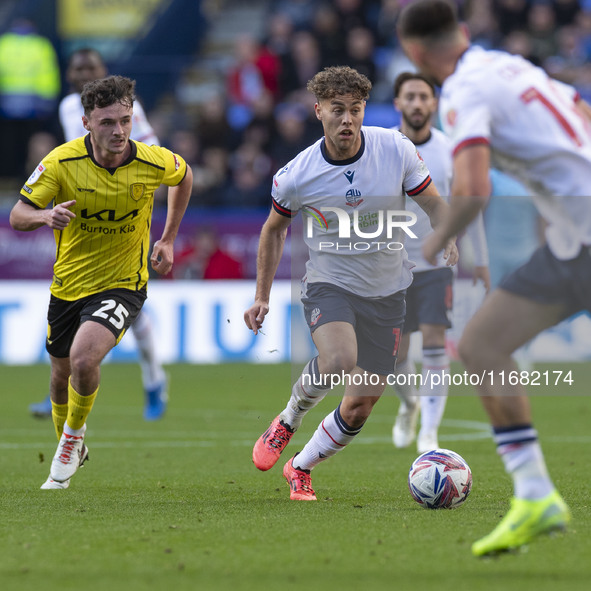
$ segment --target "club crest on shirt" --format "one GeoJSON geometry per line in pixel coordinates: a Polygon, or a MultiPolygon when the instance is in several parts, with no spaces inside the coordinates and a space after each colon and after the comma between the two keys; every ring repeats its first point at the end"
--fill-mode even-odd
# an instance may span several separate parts
{"type": "Polygon", "coordinates": [[[447,121],[449,125],[453,127],[455,124],[457,117],[457,113],[455,109],[451,109],[447,112],[446,117],[447,121]]]}
{"type": "Polygon", "coordinates": [[[46,169],[42,163],[40,163],[33,172],[30,176],[26,182],[26,184],[31,185],[35,183],[40,177],[46,169]]]}
{"type": "Polygon", "coordinates": [[[134,183],[130,185],[130,194],[131,198],[135,201],[139,201],[144,195],[146,187],[144,183],[134,183]]]}
{"type": "Polygon", "coordinates": [[[346,199],[346,204],[349,206],[356,207],[361,204],[365,200],[361,199],[361,192],[357,189],[349,189],[346,193],[345,197],[346,199]]]}

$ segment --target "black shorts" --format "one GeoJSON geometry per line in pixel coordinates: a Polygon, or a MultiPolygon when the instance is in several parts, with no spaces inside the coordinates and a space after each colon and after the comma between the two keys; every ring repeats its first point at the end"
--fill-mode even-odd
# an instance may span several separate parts
{"type": "Polygon", "coordinates": [[[553,255],[548,246],[544,245],[536,250],[529,261],[510,274],[500,283],[499,287],[513,293],[543,304],[565,306],[564,319],[583,310],[591,311],[591,256],[590,247],[583,247],[576,258],[568,260],[560,260],[553,255]]]}
{"type": "Polygon", "coordinates": [[[403,333],[408,334],[419,330],[420,324],[441,325],[447,328],[451,327],[450,315],[453,303],[453,271],[449,268],[440,268],[431,270],[414,273],[412,284],[407,288],[406,299],[406,312],[403,333]]]}
{"type": "Polygon", "coordinates": [[[145,288],[139,291],[134,291],[121,288],[117,288],[95,294],[73,301],[66,301],[51,295],[48,313],[48,330],[46,342],[46,349],[52,357],[63,358],[69,357],[70,349],[79,326],[86,321],[93,321],[103,325],[113,333],[118,343],[127,329],[139,314],[147,296],[145,288]]]}
{"type": "Polygon", "coordinates": [[[312,283],[307,286],[306,296],[302,298],[306,320],[311,332],[326,323],[340,321],[349,323],[354,327],[357,340],[357,366],[366,371],[380,375],[388,375],[394,372],[396,359],[405,313],[404,290],[383,298],[370,298],[359,296],[328,283],[312,283]]]}

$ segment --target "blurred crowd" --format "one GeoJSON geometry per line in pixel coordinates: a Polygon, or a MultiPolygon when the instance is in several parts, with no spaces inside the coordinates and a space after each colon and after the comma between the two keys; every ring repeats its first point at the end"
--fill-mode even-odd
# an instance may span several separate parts
{"type": "MultiPolygon", "coordinates": [[[[162,112],[155,110],[147,115],[162,144],[183,155],[195,171],[192,206],[214,208],[265,208],[269,207],[271,179],[274,172],[321,135],[321,127],[313,112],[314,98],[305,90],[307,81],[325,66],[347,64],[367,75],[374,86],[368,106],[381,105],[383,114],[392,111],[392,83],[401,71],[413,69],[401,51],[394,32],[398,13],[407,0],[279,0],[264,3],[266,10],[262,36],[255,36],[246,32],[235,39],[233,56],[217,74],[221,82],[218,91],[189,110],[181,104],[166,104],[162,112]]],[[[461,15],[470,29],[473,41],[488,48],[498,48],[521,54],[557,78],[574,85],[584,97],[591,89],[591,0],[458,0],[461,15]]],[[[52,142],[51,127],[31,145],[27,168],[52,142]]],[[[392,120],[373,117],[372,123],[388,125],[392,120]]]]}

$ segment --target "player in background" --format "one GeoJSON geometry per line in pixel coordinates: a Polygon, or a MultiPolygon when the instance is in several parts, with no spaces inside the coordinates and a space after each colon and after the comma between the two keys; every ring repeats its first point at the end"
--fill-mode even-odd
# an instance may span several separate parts
{"type": "MultiPolygon", "coordinates": [[[[451,327],[450,317],[453,295],[453,271],[439,253],[435,267],[424,259],[421,249],[423,242],[432,231],[428,217],[412,199],[407,199],[406,208],[417,216],[417,222],[413,228],[420,240],[407,240],[405,246],[410,261],[414,262],[412,283],[406,291],[406,313],[397,362],[397,374],[417,374],[414,362],[408,356],[411,333],[420,331],[422,338],[422,371],[423,381],[418,391],[411,378],[394,388],[401,400],[397,417],[393,429],[393,442],[396,447],[405,448],[415,439],[417,417],[420,408],[421,422],[417,440],[417,449],[420,454],[438,447],[438,431],[444,412],[448,391],[448,383],[443,376],[449,373],[449,360],[446,350],[446,330],[451,327]],[[431,381],[430,377],[435,375],[441,379],[431,381]]],[[[432,180],[441,196],[448,201],[452,175],[452,161],[450,141],[442,132],[432,126],[432,118],[438,108],[434,85],[420,74],[404,72],[394,82],[394,105],[401,115],[400,131],[414,143],[429,169],[432,180]]],[[[474,281],[481,280],[488,291],[490,283],[488,268],[488,254],[482,214],[467,229],[475,254],[474,281]]]]}
{"type": "MultiPolygon", "coordinates": [[[[254,304],[245,312],[245,324],[257,334],[269,310],[269,295],[291,218],[301,211],[304,220],[304,238],[310,254],[302,284],[302,298],[306,319],[319,355],[309,361],[294,386],[288,404],[256,442],[253,451],[253,461],[258,469],[267,470],[272,467],[309,410],[317,405],[332,388],[331,378],[347,375],[357,379],[345,380],[345,393],[339,406],[324,419],[304,448],[285,464],[283,474],[291,488],[290,498],[294,500],[316,500],[309,473],[316,465],[344,448],[358,434],[384,389],[387,375],[393,374],[405,309],[404,294],[412,279],[409,262],[402,243],[408,227],[387,228],[390,212],[404,210],[405,194],[411,195],[428,214],[432,224],[436,225],[448,207],[435,188],[425,165],[412,142],[395,130],[362,126],[371,82],[352,68],[343,66],[327,68],[316,74],[308,84],[308,90],[316,97],[315,112],[323,127],[324,136],[298,155],[274,176],[272,187],[272,209],[261,231],[257,263],[257,284],[254,304]],[[364,222],[362,232],[350,232],[360,221],[364,222]]],[[[457,261],[456,240],[449,240],[445,254],[449,265],[457,261]]],[[[400,215],[406,225],[409,216],[400,215]]]]}
{"type": "Polygon", "coordinates": [[[447,238],[463,229],[485,205],[490,194],[489,170],[491,163],[527,182],[539,212],[547,223],[546,244],[537,250],[529,261],[503,280],[499,288],[492,292],[469,322],[459,343],[459,354],[468,372],[485,376],[482,385],[477,388],[491,421],[497,449],[514,484],[514,496],[507,514],[490,534],[472,544],[472,552],[479,556],[516,548],[547,531],[566,528],[571,513],[549,476],[532,417],[525,386],[489,378],[518,369],[511,354],[536,335],[578,311],[591,309],[591,201],[588,190],[591,167],[591,141],[588,108],[572,89],[550,79],[544,71],[522,58],[498,51],[488,51],[470,44],[466,27],[458,22],[456,6],[443,0],[417,0],[402,9],[396,28],[404,50],[421,72],[442,86],[439,109],[442,126],[453,142],[454,168],[450,214],[424,244],[424,256],[432,262],[447,238]]]}
{"type": "MultiPolygon", "coordinates": [[[[88,133],[83,124],[83,109],[80,96],[85,83],[102,78],[107,75],[107,68],[99,52],[90,48],[82,48],[71,54],[65,76],[72,89],[72,93],[63,98],[59,106],[59,116],[66,143],[88,133]]],[[[147,313],[141,310],[131,327],[138,347],[145,399],[144,416],[145,420],[156,420],[161,418],[165,412],[168,400],[168,388],[167,377],[157,355],[151,321],[147,313]]],[[[151,145],[159,145],[160,143],[148,121],[140,103],[137,100],[134,104],[131,139],[151,145]]],[[[49,394],[42,402],[31,404],[29,408],[34,416],[51,416],[52,408],[49,394]]]]}
{"type": "Polygon", "coordinates": [[[135,320],[146,298],[150,229],[154,191],[162,184],[169,186],[166,222],[161,238],[154,243],[150,261],[156,273],[165,274],[172,268],[174,240],[191,194],[192,172],[181,157],[164,148],[130,140],[136,82],[120,76],[112,76],[85,84],[81,97],[84,108],[83,124],[88,134],[57,147],[44,158],[21,189],[20,199],[10,213],[10,223],[15,230],[31,231],[43,226],[53,228],[56,241],[56,256],[49,308],[46,346],[51,362],[50,389],[53,421],[59,442],[44,489],[64,489],[88,454],[84,439],[87,419],[98,392],[101,362],[135,320]]]}

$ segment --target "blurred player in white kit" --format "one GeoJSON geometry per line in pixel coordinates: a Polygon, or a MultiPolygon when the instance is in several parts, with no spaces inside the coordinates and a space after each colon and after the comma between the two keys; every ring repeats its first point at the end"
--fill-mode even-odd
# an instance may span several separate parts
{"type": "MultiPolygon", "coordinates": [[[[446,350],[446,330],[451,327],[450,317],[453,299],[453,273],[439,252],[435,267],[422,256],[422,244],[432,231],[428,217],[412,199],[407,199],[406,208],[417,216],[417,222],[413,228],[420,240],[406,240],[405,245],[409,258],[415,265],[412,270],[413,280],[406,293],[406,314],[397,363],[397,374],[409,376],[416,374],[414,362],[408,357],[411,334],[420,330],[422,338],[422,381],[419,390],[415,387],[413,378],[398,380],[395,390],[401,400],[397,417],[393,429],[393,442],[396,447],[403,448],[411,444],[415,437],[417,418],[420,410],[421,421],[417,441],[417,449],[420,454],[438,448],[438,431],[446,404],[449,383],[444,376],[449,373],[449,360],[446,350]]],[[[401,114],[400,131],[414,143],[430,171],[432,180],[443,199],[449,199],[452,176],[452,153],[450,139],[432,125],[432,118],[437,109],[437,100],[433,84],[421,74],[404,72],[396,78],[394,85],[394,105],[401,114]]],[[[481,280],[487,291],[489,287],[488,254],[483,218],[481,214],[466,228],[475,254],[474,280],[481,280]]]]}
{"type": "Polygon", "coordinates": [[[570,520],[569,509],[550,479],[532,419],[525,386],[502,383],[498,375],[517,370],[512,353],[540,332],[576,312],[591,309],[591,200],[588,196],[591,160],[590,110],[573,89],[550,79],[546,73],[521,57],[471,46],[466,28],[458,22],[455,5],[443,0],[419,0],[403,7],[396,27],[405,52],[423,74],[442,86],[439,109],[443,128],[452,140],[454,159],[451,213],[424,244],[424,256],[433,263],[446,238],[461,231],[484,206],[490,193],[489,169],[491,164],[525,182],[531,191],[538,210],[547,223],[546,244],[537,250],[527,263],[505,278],[468,323],[459,345],[460,358],[469,372],[488,376],[478,390],[493,427],[497,449],[515,486],[510,510],[491,533],[473,544],[472,551],[477,557],[520,547],[542,533],[565,528],[570,520]]]}

